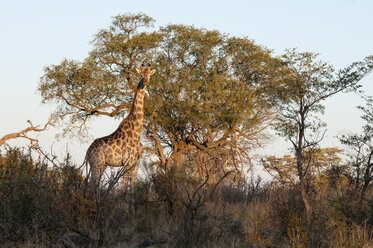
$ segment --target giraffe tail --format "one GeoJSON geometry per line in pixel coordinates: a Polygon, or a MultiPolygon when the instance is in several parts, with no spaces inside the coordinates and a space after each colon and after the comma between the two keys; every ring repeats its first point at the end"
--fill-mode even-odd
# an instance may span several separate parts
{"type": "Polygon", "coordinates": [[[89,175],[90,173],[88,169],[87,163],[88,157],[88,155],[86,154],[84,159],[82,165],[81,164],[78,168],[78,170],[81,170],[85,165],[86,174],[85,178],[83,182],[85,185],[88,181],[89,175]]]}

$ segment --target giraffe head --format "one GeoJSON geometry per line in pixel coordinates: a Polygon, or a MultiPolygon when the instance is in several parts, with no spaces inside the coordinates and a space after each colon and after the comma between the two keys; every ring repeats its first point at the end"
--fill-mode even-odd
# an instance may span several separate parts
{"type": "Polygon", "coordinates": [[[142,78],[138,86],[138,88],[143,88],[148,85],[148,84],[150,80],[150,76],[154,74],[156,70],[155,69],[151,69],[151,65],[150,64],[146,67],[143,65],[142,65],[139,70],[138,68],[136,69],[137,73],[139,73],[142,78]]]}

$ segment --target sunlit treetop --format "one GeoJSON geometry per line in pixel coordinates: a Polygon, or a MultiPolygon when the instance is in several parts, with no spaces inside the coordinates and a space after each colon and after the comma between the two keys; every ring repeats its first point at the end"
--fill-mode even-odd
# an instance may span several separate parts
{"type": "Polygon", "coordinates": [[[93,48],[88,57],[82,61],[64,60],[59,64],[47,66],[38,89],[44,102],[53,102],[57,104],[56,116],[63,123],[65,135],[78,133],[83,137],[86,133],[86,121],[95,116],[104,115],[121,118],[127,111],[132,98],[133,88],[139,79],[134,70],[143,63],[153,63],[157,70],[148,88],[149,96],[148,113],[156,112],[163,122],[164,127],[176,129],[200,128],[207,125],[211,128],[231,128],[239,124],[244,129],[253,124],[259,124],[259,119],[267,119],[268,109],[263,98],[258,97],[263,87],[276,81],[277,68],[282,66],[281,61],[271,56],[271,52],[246,38],[230,37],[214,30],[199,29],[192,26],[178,25],[168,25],[156,31],[152,30],[154,20],[144,14],[129,14],[114,17],[111,26],[98,32],[92,42],[93,48]]]}

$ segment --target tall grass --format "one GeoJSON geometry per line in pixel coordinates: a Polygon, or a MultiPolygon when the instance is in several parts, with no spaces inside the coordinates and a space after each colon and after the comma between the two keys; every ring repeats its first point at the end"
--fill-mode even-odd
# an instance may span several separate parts
{"type": "Polygon", "coordinates": [[[280,187],[258,181],[235,183],[224,182],[218,187],[211,187],[207,183],[201,187],[203,180],[181,179],[175,180],[171,175],[154,173],[151,177],[138,182],[132,196],[124,189],[116,188],[109,191],[105,188],[100,188],[93,192],[85,183],[82,174],[68,156],[61,162],[51,166],[42,160],[34,160],[28,151],[15,148],[8,148],[0,156],[0,243],[2,247],[63,247],[63,239],[67,239],[79,247],[144,247],[150,245],[163,247],[373,247],[371,203],[367,201],[364,205],[357,204],[352,194],[345,190],[343,195],[333,195],[331,190],[327,190],[313,202],[315,219],[309,227],[305,218],[301,198],[297,190],[286,187],[280,187]]]}

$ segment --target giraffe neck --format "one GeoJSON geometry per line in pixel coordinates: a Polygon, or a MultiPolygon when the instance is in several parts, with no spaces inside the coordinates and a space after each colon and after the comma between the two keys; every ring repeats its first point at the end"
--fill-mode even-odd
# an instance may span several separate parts
{"type": "Polygon", "coordinates": [[[137,89],[135,94],[134,98],[129,115],[132,115],[134,119],[136,119],[141,121],[143,120],[143,116],[144,108],[143,110],[144,104],[145,90],[144,88],[142,89],[137,89]]]}
{"type": "Polygon", "coordinates": [[[144,88],[140,89],[137,88],[132,103],[129,114],[128,115],[121,123],[119,128],[120,128],[122,132],[126,132],[128,128],[132,129],[133,132],[139,136],[142,128],[143,126],[143,115],[144,109],[143,111],[144,102],[145,90],[144,88]]]}

